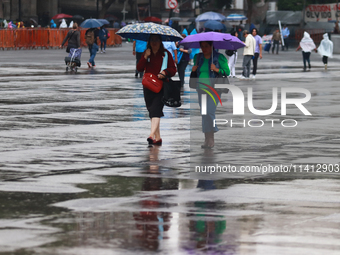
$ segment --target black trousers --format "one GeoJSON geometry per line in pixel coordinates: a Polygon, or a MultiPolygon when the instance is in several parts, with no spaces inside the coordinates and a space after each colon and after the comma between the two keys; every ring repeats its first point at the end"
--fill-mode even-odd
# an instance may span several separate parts
{"type": "Polygon", "coordinates": [[[253,60],[253,70],[252,74],[255,75],[256,75],[257,70],[257,66],[259,55],[259,53],[255,53],[253,60]]]}
{"type": "Polygon", "coordinates": [[[284,41],[284,47],[282,44],[282,51],[284,51],[285,46],[287,51],[288,51],[288,38],[285,38],[284,41]]]}
{"type": "MultiPolygon", "coordinates": [[[[141,58],[143,53],[141,52],[136,52],[136,67],[138,63],[141,58]]],[[[137,76],[138,74],[139,73],[141,77],[142,74],[143,76],[143,72],[139,72],[138,73],[137,68],[135,72],[137,76]]]]}
{"type": "Polygon", "coordinates": [[[327,64],[328,62],[328,57],[327,56],[323,56],[322,60],[324,64],[327,64]]]}
{"type": "Polygon", "coordinates": [[[177,69],[181,83],[182,88],[184,86],[184,82],[185,72],[187,66],[189,62],[190,61],[186,61],[182,55],[182,60],[181,58],[180,63],[177,64],[177,69]]]}
{"type": "Polygon", "coordinates": [[[311,52],[306,52],[302,51],[303,58],[304,70],[306,70],[306,63],[308,63],[309,70],[311,67],[310,62],[310,58],[311,52]]]}

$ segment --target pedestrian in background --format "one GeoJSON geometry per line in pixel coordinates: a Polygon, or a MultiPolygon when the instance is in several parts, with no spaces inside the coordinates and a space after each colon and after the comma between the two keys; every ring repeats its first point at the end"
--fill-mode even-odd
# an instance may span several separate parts
{"type": "Polygon", "coordinates": [[[139,77],[142,78],[143,76],[143,72],[138,72],[137,67],[137,65],[142,56],[143,52],[146,50],[147,46],[147,42],[145,41],[138,40],[134,40],[133,45],[133,55],[137,56],[136,57],[136,66],[135,77],[137,78],[139,73],[139,77]]]}
{"type": "MultiPolygon", "coordinates": [[[[230,71],[230,76],[234,78],[236,77],[235,70],[235,68],[237,60],[238,55],[237,50],[226,50],[226,55],[229,56],[228,63],[228,64],[230,71]]],[[[233,36],[238,37],[238,32],[236,31],[232,31],[231,34],[233,36]]]]}
{"type": "Polygon", "coordinates": [[[99,37],[100,41],[101,53],[106,53],[106,47],[108,31],[104,26],[102,26],[99,31],[99,37]],[[103,49],[104,47],[104,51],[103,49]]]}
{"type": "Polygon", "coordinates": [[[288,38],[290,34],[290,32],[286,24],[283,25],[282,34],[283,38],[282,51],[284,51],[285,46],[287,51],[288,51],[288,38]]]}
{"type": "Polygon", "coordinates": [[[262,40],[260,36],[258,35],[258,31],[255,27],[254,29],[253,27],[252,34],[255,40],[256,45],[255,46],[255,51],[253,61],[253,72],[252,79],[256,80],[255,79],[255,77],[257,72],[257,68],[258,58],[262,59],[262,40]]]}
{"type": "MultiPolygon", "coordinates": [[[[204,41],[200,42],[201,53],[195,55],[194,60],[194,65],[192,68],[192,72],[197,72],[198,81],[203,84],[206,84],[212,86],[211,81],[218,76],[219,73],[228,76],[230,75],[230,69],[229,71],[228,61],[224,55],[219,53],[213,49],[212,41],[204,41]]],[[[204,133],[205,139],[204,143],[201,147],[206,149],[210,149],[214,147],[214,133],[219,130],[215,124],[214,126],[216,107],[217,109],[217,104],[214,103],[219,101],[216,95],[211,94],[214,98],[210,96],[206,96],[207,102],[206,106],[207,114],[202,116],[202,132],[204,133]]],[[[208,94],[197,86],[198,97],[198,101],[201,109],[202,107],[202,94],[208,94]]]]}
{"type": "Polygon", "coordinates": [[[326,32],[323,36],[324,39],[321,41],[320,45],[317,50],[320,55],[322,56],[322,60],[324,64],[325,68],[325,70],[327,70],[328,58],[332,58],[333,56],[333,43],[329,38],[328,34],[326,32]]]}
{"type": "Polygon", "coordinates": [[[89,68],[94,67],[95,67],[95,62],[94,60],[96,55],[99,48],[97,39],[99,35],[99,29],[97,28],[91,28],[87,30],[85,34],[85,40],[88,46],[88,47],[90,54],[90,58],[87,64],[89,68]]]}
{"type": "Polygon", "coordinates": [[[66,42],[67,41],[68,41],[68,45],[66,51],[68,53],[70,53],[70,49],[72,48],[76,48],[76,49],[80,48],[80,33],[78,30],[78,24],[74,22],[73,27],[71,30],[69,30],[66,36],[60,46],[61,47],[63,47],[66,42]]]}
{"type": "Polygon", "coordinates": [[[245,45],[243,55],[243,61],[242,65],[243,71],[242,75],[238,78],[242,79],[249,79],[250,73],[250,71],[251,61],[255,53],[255,49],[256,43],[254,37],[246,30],[243,31],[243,36],[245,39],[245,45]]]}
{"type": "Polygon", "coordinates": [[[165,49],[169,51],[170,52],[172,57],[175,62],[175,64],[178,64],[177,53],[177,48],[175,43],[173,42],[165,41],[167,42],[163,41],[165,42],[162,42],[165,49]]]}
{"type": "Polygon", "coordinates": [[[302,49],[302,53],[303,59],[304,69],[302,70],[306,71],[306,62],[308,62],[309,72],[311,68],[310,59],[310,57],[312,50],[316,50],[314,51],[317,52],[317,50],[313,40],[312,39],[309,34],[305,30],[304,35],[297,49],[295,50],[297,51],[300,49],[302,49]]]}
{"type": "MultiPolygon", "coordinates": [[[[164,79],[166,76],[170,77],[174,76],[177,70],[174,62],[170,52],[165,49],[163,45],[161,40],[161,36],[155,34],[151,35],[147,44],[147,48],[143,54],[137,66],[137,70],[141,72],[145,71],[146,73],[150,73],[156,76],[160,79],[164,79]],[[165,51],[168,55],[167,67],[164,71],[160,70],[162,66],[163,58],[165,55],[165,51]]],[[[164,104],[162,100],[164,92],[163,87],[159,93],[156,93],[144,87],[143,88],[144,98],[151,122],[151,128],[149,137],[147,139],[149,145],[162,145],[162,140],[160,134],[160,118],[164,116],[163,111],[164,104]]]]}
{"type": "MultiPolygon", "coordinates": [[[[184,46],[178,46],[180,42],[176,42],[177,51],[178,53],[177,57],[178,61],[177,68],[182,88],[184,86],[185,74],[186,67],[187,67],[190,60],[190,53],[193,51],[190,49],[185,49],[184,46]]],[[[182,34],[182,37],[184,38],[187,36],[184,34],[182,34]]]]}
{"type": "Polygon", "coordinates": [[[276,54],[278,54],[279,50],[279,44],[281,41],[281,35],[278,28],[274,31],[272,38],[273,44],[272,50],[272,54],[274,54],[275,48],[276,47],[277,47],[276,50],[276,54]]]}

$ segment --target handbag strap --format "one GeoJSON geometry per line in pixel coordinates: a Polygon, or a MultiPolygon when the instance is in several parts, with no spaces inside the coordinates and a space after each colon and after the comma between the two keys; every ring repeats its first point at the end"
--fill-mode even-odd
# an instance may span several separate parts
{"type": "Polygon", "coordinates": [[[68,39],[68,41],[72,38],[73,34],[77,31],[73,31],[71,35],[68,39]]]}

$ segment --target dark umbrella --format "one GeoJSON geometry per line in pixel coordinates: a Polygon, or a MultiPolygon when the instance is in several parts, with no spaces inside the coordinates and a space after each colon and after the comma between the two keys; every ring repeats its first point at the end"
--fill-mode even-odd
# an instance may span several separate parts
{"type": "Polygon", "coordinates": [[[180,21],[183,20],[179,17],[171,17],[170,20],[175,21],[180,21]]]}
{"type": "Polygon", "coordinates": [[[119,19],[117,17],[113,15],[107,14],[107,16],[106,14],[104,18],[108,20],[109,21],[114,21],[119,19]]]}
{"type": "Polygon", "coordinates": [[[107,25],[111,23],[107,20],[105,19],[96,19],[104,25],[107,25]]]}
{"type": "Polygon", "coordinates": [[[162,23],[162,20],[159,18],[152,16],[148,17],[144,19],[145,22],[149,22],[162,23]]]}
{"type": "Polygon", "coordinates": [[[30,18],[31,23],[35,24],[34,25],[34,26],[38,26],[38,24],[36,20],[32,18],[30,18]]]}
{"type": "Polygon", "coordinates": [[[75,15],[71,18],[78,20],[84,20],[84,17],[80,15],[75,15]]]}
{"type": "Polygon", "coordinates": [[[226,29],[225,25],[218,21],[212,20],[208,21],[207,20],[204,24],[205,29],[206,28],[214,31],[215,30],[226,30],[226,29]]]}
{"type": "Polygon", "coordinates": [[[94,28],[103,26],[103,24],[99,21],[96,19],[87,19],[81,23],[80,26],[80,27],[87,28],[94,28]]]}
{"type": "Polygon", "coordinates": [[[187,36],[187,37],[180,42],[180,46],[181,44],[187,48],[200,48],[200,42],[205,41],[212,41],[215,49],[219,49],[236,50],[240,48],[245,47],[245,45],[241,40],[236,37],[229,34],[227,34],[216,32],[204,32],[206,33],[201,33],[187,36]]]}
{"type": "Polygon", "coordinates": [[[63,19],[67,18],[71,18],[74,16],[70,15],[69,15],[61,13],[59,14],[58,14],[52,17],[52,19],[62,19],[65,18],[63,19]]]}

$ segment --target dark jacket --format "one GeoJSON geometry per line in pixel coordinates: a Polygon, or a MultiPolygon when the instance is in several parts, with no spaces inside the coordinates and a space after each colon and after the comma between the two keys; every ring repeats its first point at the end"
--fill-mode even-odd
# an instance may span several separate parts
{"type": "Polygon", "coordinates": [[[107,40],[107,38],[108,30],[105,28],[101,28],[99,31],[99,38],[101,41],[106,40],[107,40]]]}
{"type": "Polygon", "coordinates": [[[62,47],[66,42],[68,39],[68,45],[71,45],[73,49],[74,48],[79,48],[80,46],[80,32],[72,29],[72,30],[69,31],[66,36],[62,43],[62,47]]]}

